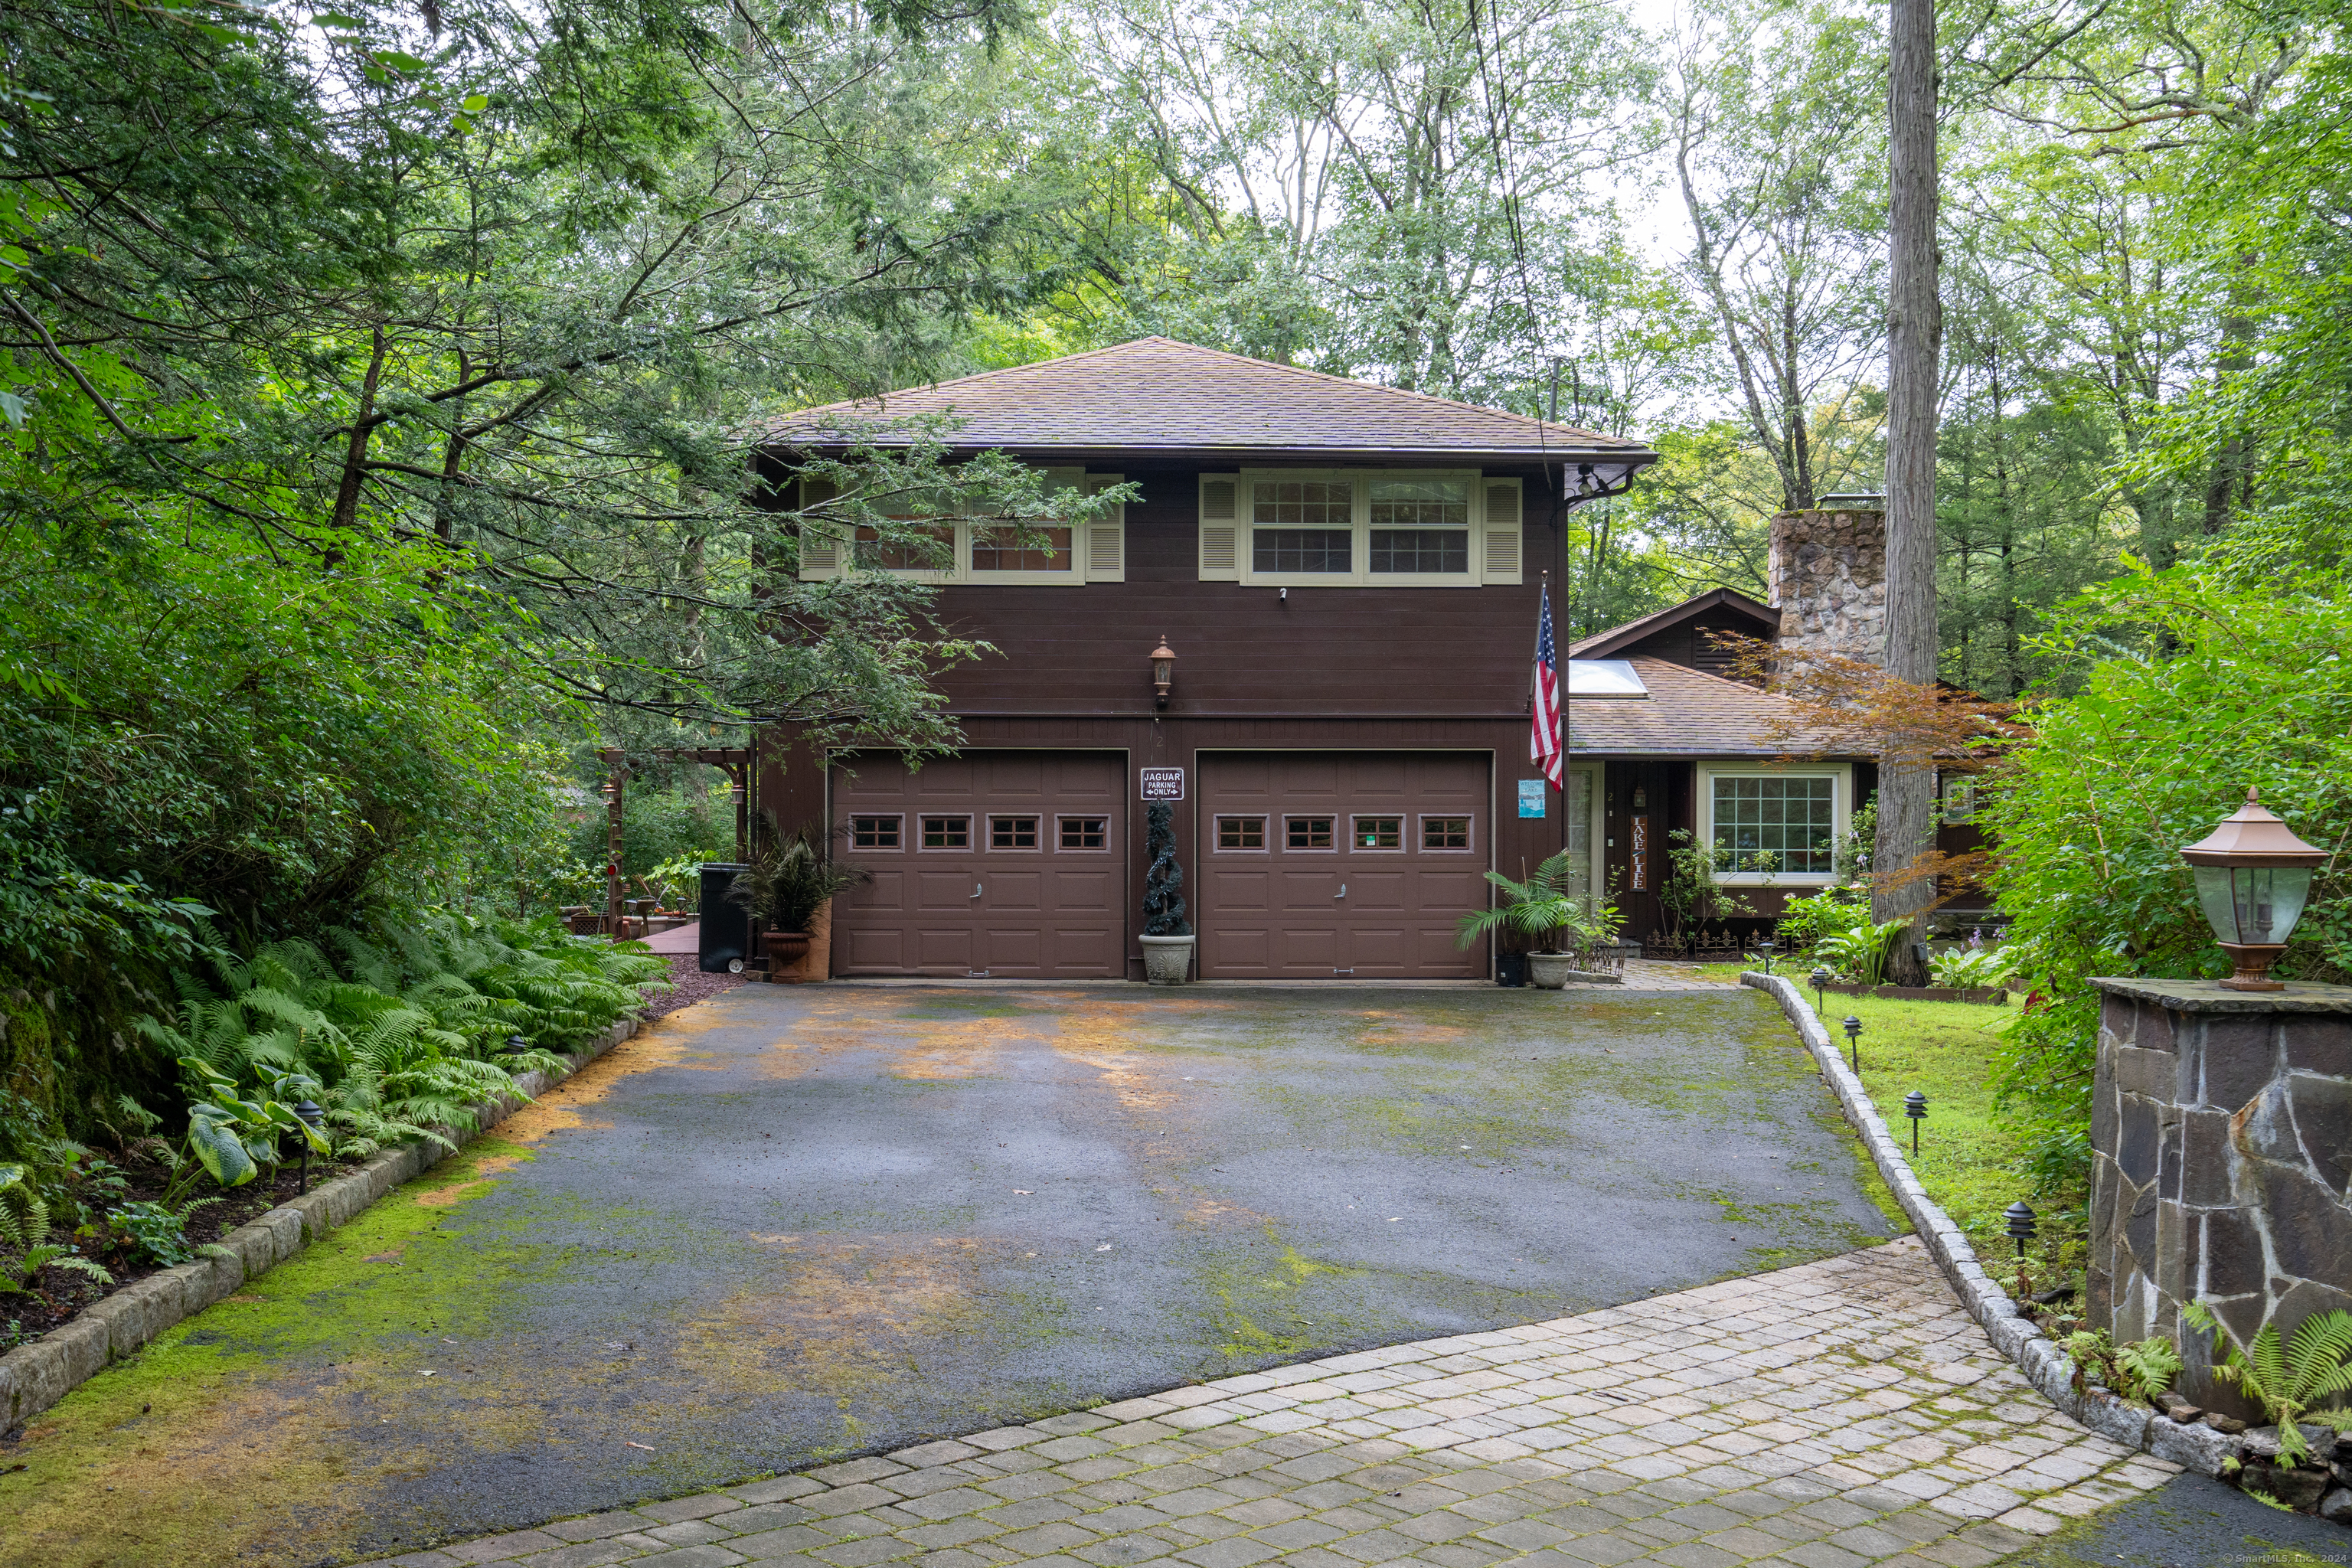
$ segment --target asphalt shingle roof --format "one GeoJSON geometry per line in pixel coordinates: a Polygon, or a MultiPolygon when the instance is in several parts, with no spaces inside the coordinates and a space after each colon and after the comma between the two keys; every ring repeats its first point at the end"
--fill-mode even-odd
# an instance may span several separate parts
{"type": "Polygon", "coordinates": [[[1572,753],[1772,757],[1788,749],[1764,739],[1762,733],[1776,717],[1795,711],[1787,700],[1667,660],[1640,656],[1629,660],[1649,691],[1648,700],[1571,698],[1566,706],[1572,753]]]}
{"type": "Polygon", "coordinates": [[[1150,336],[1108,348],[797,412],[772,424],[768,437],[779,446],[806,447],[906,441],[880,422],[926,416],[952,416],[962,427],[942,437],[958,449],[1137,450],[1231,455],[1441,456],[1539,462],[1603,458],[1612,469],[1628,470],[1656,459],[1642,444],[1559,424],[1150,336]]]}

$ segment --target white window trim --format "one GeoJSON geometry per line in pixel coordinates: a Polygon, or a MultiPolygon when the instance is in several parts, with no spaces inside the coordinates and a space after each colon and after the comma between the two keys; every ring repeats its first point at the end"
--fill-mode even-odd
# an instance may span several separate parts
{"type": "MultiPolygon", "coordinates": [[[[1853,786],[1852,763],[1789,765],[1701,763],[1697,766],[1697,810],[1703,843],[1713,844],[1717,834],[1714,813],[1716,780],[1722,777],[1761,776],[1790,778],[1830,777],[1833,782],[1832,800],[1832,845],[1850,832],[1853,786]]],[[[1834,869],[1827,872],[1777,871],[1769,876],[1759,872],[1718,873],[1716,879],[1722,885],[1738,887],[1791,886],[1811,888],[1834,885],[1839,879],[1834,869]]]]}
{"type": "MultiPolygon", "coordinates": [[[[1563,768],[1564,782],[1577,774],[1584,774],[1589,781],[1587,879],[1588,896],[1601,903],[1622,895],[1625,889],[1612,889],[1608,887],[1608,823],[1605,794],[1606,777],[1604,763],[1570,763],[1563,768]]],[[[1559,791],[1561,810],[1566,814],[1571,795],[1568,790],[1559,791]]]]}
{"type": "MultiPolygon", "coordinates": [[[[1244,584],[1287,587],[1340,586],[1473,588],[1486,585],[1485,574],[1486,476],[1480,470],[1457,468],[1244,468],[1236,474],[1235,579],[1244,584]],[[1445,479],[1465,481],[1469,490],[1468,570],[1459,574],[1373,574],[1370,568],[1370,482],[1376,478],[1445,479]],[[1347,573],[1260,573],[1255,569],[1255,487],[1261,482],[1322,482],[1344,480],[1351,485],[1351,570],[1347,573]]],[[[1524,519],[1518,530],[1524,540],[1524,519]]]]}
{"type": "MultiPolygon", "coordinates": [[[[1072,534],[1066,566],[1050,571],[976,572],[972,566],[974,526],[977,519],[940,517],[900,521],[950,523],[954,531],[952,563],[945,568],[865,568],[857,566],[855,535],[835,540],[832,566],[803,564],[800,574],[803,581],[838,578],[860,571],[885,571],[893,577],[936,585],[1080,586],[1090,581],[1115,582],[1124,581],[1125,510],[1123,503],[1096,524],[1063,523],[1052,519],[1034,520],[1041,524],[1069,527],[1072,534]],[[1097,572],[1092,569],[1093,545],[1089,529],[1116,529],[1120,535],[1118,569],[1097,572]]],[[[1124,480],[1122,475],[1075,471],[1078,492],[1088,496],[1124,480]]]]}

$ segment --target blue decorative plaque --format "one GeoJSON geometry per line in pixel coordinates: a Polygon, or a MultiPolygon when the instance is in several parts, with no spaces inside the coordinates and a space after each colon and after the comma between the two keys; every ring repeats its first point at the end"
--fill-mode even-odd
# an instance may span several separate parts
{"type": "Polygon", "coordinates": [[[1547,781],[1540,779],[1523,779],[1518,782],[1518,816],[1522,818],[1544,818],[1547,814],[1547,781]]]}

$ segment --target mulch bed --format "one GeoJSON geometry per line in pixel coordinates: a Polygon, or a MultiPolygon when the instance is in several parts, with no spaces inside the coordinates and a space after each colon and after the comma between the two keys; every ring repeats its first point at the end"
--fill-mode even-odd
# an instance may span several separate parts
{"type": "Polygon", "coordinates": [[[696,953],[667,954],[674,989],[653,996],[646,1016],[648,1019],[667,1015],[756,978],[752,973],[702,973],[696,953]]]}
{"type": "MultiPolygon", "coordinates": [[[[0,1296],[0,1352],[68,1322],[85,1307],[158,1271],[164,1266],[134,1260],[128,1253],[98,1254],[93,1258],[115,1277],[111,1287],[55,1265],[43,1269],[32,1283],[32,1293],[0,1296]]],[[[299,1194],[301,1178],[298,1163],[289,1162],[274,1173],[226,1192],[207,1192],[222,1200],[204,1205],[189,1215],[185,1232],[193,1245],[214,1242],[257,1215],[299,1194]]],[[[133,1157],[114,1166],[127,1183],[128,1193],[85,1199],[90,1208],[100,1211],[131,1201],[162,1197],[169,1174],[162,1165],[133,1157]]],[[[339,1162],[313,1157],[310,1164],[310,1186],[359,1168],[360,1161],[339,1162]]],[[[48,1239],[55,1244],[71,1244],[78,1219],[53,1225],[48,1239]]]]}

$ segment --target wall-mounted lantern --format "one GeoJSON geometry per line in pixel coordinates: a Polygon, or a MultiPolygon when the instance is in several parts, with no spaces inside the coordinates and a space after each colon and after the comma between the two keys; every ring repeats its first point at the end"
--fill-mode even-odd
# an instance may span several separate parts
{"type": "Polygon", "coordinates": [[[2326,852],[2301,841],[2282,819],[2259,805],[2256,790],[2250,788],[2243,805],[2206,838],[2180,851],[2193,868],[2199,900],[2221,948],[2233,963],[2233,973],[2219,984],[2240,991],[2278,991],[2284,987],[2267,973],[2280,956],[2305,905],[2314,872],[2327,858],[2326,852]]]}
{"type": "Polygon", "coordinates": [[[1174,664],[1177,657],[1163,637],[1150,656],[1157,708],[1166,709],[1172,688],[1174,664]]]}

